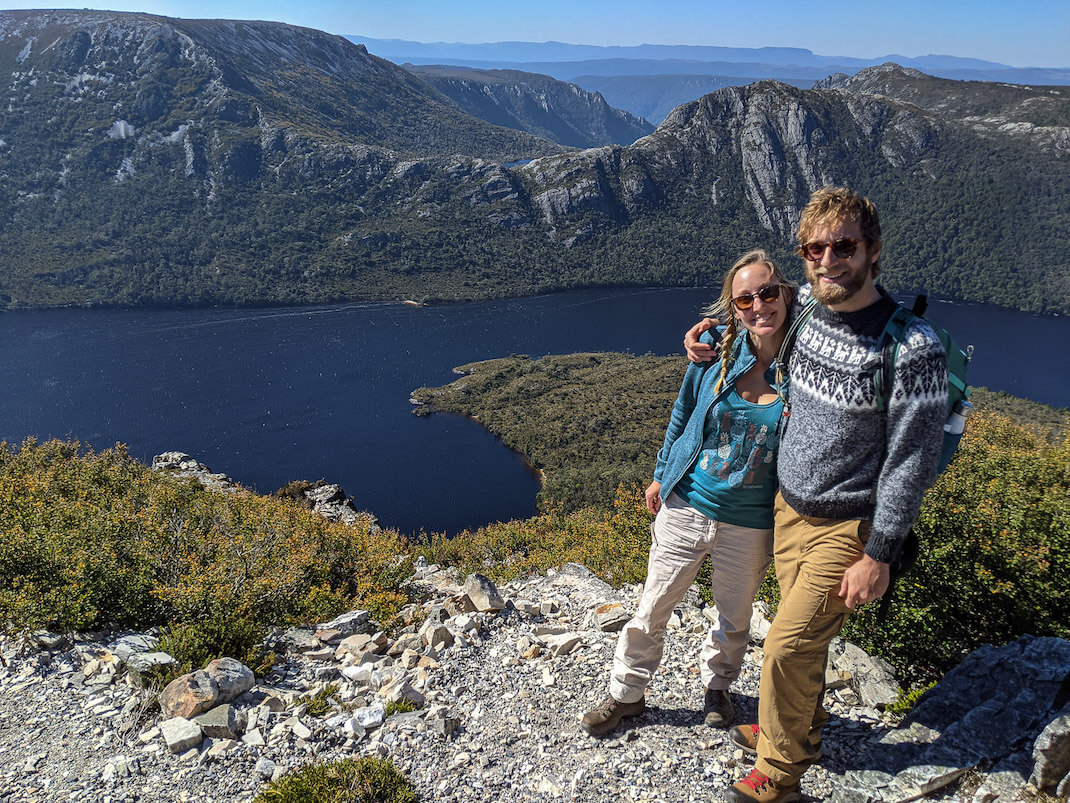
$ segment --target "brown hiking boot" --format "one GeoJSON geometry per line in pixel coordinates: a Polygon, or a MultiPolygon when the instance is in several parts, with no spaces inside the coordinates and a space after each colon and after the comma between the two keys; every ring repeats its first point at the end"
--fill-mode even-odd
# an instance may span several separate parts
{"type": "Polygon", "coordinates": [[[732,723],[734,716],[734,706],[726,690],[720,689],[706,689],[704,701],[705,724],[710,727],[725,728],[732,723]]]}
{"type": "Polygon", "coordinates": [[[760,729],[758,724],[752,723],[753,724],[739,725],[732,728],[728,731],[729,738],[736,746],[740,747],[748,754],[755,755],[760,729]]]}
{"type": "Polygon", "coordinates": [[[626,703],[615,700],[612,696],[607,696],[607,698],[595,708],[587,712],[582,719],[581,726],[587,733],[593,736],[602,736],[615,729],[623,718],[637,716],[645,711],[645,697],[633,703],[626,703]]]}
{"type": "MultiPolygon", "coordinates": [[[[735,726],[728,731],[729,738],[735,745],[741,748],[748,754],[755,755],[757,751],[757,746],[760,729],[757,723],[735,726]]],[[[820,759],[824,755],[820,742],[813,746],[814,756],[806,763],[811,763],[820,759]]]]}
{"type": "Polygon", "coordinates": [[[732,803],[752,803],[757,800],[766,803],[783,803],[802,800],[797,783],[791,786],[781,786],[754,768],[748,776],[728,789],[726,795],[726,800],[732,803]]]}

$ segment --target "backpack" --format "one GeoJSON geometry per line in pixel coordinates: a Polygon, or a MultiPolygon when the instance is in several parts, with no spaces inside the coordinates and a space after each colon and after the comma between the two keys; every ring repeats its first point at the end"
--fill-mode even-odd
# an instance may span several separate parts
{"type": "MultiPolygon", "coordinates": [[[[965,419],[973,406],[968,400],[970,389],[966,381],[967,369],[973,354],[973,345],[967,346],[965,351],[957,345],[946,330],[927,321],[944,348],[947,360],[948,374],[948,412],[944,427],[943,441],[938,473],[943,473],[955,455],[964,431],[965,419]]],[[[917,296],[910,311],[899,304],[880,335],[882,362],[874,377],[877,406],[886,410],[888,402],[886,394],[891,385],[893,373],[900,349],[904,341],[907,328],[917,319],[923,318],[927,305],[927,297],[923,294],[917,296]]]]}

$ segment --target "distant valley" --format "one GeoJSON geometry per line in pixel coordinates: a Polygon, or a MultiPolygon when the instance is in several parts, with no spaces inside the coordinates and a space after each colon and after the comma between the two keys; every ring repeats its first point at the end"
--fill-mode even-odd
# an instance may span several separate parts
{"type": "Polygon", "coordinates": [[[818,55],[807,49],[778,47],[748,48],[672,45],[598,46],[557,43],[509,42],[478,44],[423,43],[400,40],[383,40],[352,35],[346,38],[366,45],[372,53],[398,63],[437,64],[541,73],[603,95],[610,104],[658,124],[674,107],[726,86],[738,86],[771,79],[806,89],[831,74],[853,75],[861,70],[891,62],[935,76],[963,81],[978,81],[1038,85],[1070,85],[1070,69],[1017,68],[985,60],[934,55],[911,58],[892,54],[870,59],[818,55]]]}
{"type": "MultiPolygon", "coordinates": [[[[592,96],[558,82],[497,74],[499,89],[527,84],[532,93],[511,106],[500,99],[478,106],[441,82],[451,71],[408,71],[341,37],[276,23],[188,20],[91,11],[0,13],[0,68],[8,78],[0,119],[0,306],[290,304],[351,300],[439,300],[515,296],[583,286],[710,283],[743,249],[763,245],[797,272],[798,260],[788,254],[800,207],[814,187],[847,182],[877,201],[887,228],[883,279],[889,288],[1045,312],[1070,313],[1070,89],[954,81],[889,64],[828,76],[812,90],[773,81],[724,87],[673,109],[653,134],[592,96]],[[599,146],[577,151],[564,133],[570,128],[599,146]],[[555,114],[532,123],[543,104],[555,114]]],[[[464,79],[490,87],[490,77],[473,73],[464,79]]]]}

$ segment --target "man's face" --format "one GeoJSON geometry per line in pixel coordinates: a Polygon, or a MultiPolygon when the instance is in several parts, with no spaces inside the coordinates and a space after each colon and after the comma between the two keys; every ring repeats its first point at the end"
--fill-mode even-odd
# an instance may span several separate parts
{"type": "Polygon", "coordinates": [[[813,296],[821,303],[834,309],[846,304],[849,309],[855,306],[849,303],[853,298],[868,304],[876,293],[873,281],[872,264],[879,256],[880,248],[871,252],[867,249],[859,224],[856,220],[841,220],[816,226],[807,241],[832,243],[847,238],[855,240],[858,244],[853,254],[848,258],[837,257],[831,247],[826,247],[818,261],[804,260],[806,278],[811,286],[813,296]]]}

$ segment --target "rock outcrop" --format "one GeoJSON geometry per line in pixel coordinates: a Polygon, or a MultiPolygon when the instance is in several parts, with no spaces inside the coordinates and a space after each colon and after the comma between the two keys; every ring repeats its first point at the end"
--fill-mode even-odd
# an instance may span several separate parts
{"type": "MultiPolygon", "coordinates": [[[[374,532],[378,527],[376,519],[370,512],[358,510],[339,484],[320,484],[301,492],[313,511],[327,519],[353,525],[360,521],[367,521],[374,532]]],[[[170,451],[154,456],[152,463],[153,470],[196,479],[204,487],[209,490],[236,492],[241,488],[225,474],[211,472],[209,468],[184,452],[170,451]]]]}
{"type": "Polygon", "coordinates": [[[151,466],[153,470],[161,472],[168,472],[178,476],[194,478],[208,490],[231,491],[237,486],[226,474],[211,472],[209,468],[196,460],[186,453],[177,451],[170,451],[154,456],[151,466]]]}

